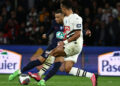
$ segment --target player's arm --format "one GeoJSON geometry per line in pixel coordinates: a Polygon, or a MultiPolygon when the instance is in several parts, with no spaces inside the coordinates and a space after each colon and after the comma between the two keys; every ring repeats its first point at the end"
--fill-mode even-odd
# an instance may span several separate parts
{"type": "Polygon", "coordinates": [[[54,22],[52,22],[52,26],[51,27],[47,33],[42,35],[42,38],[46,39],[54,30],[54,22]]]}
{"type": "Polygon", "coordinates": [[[68,43],[76,40],[80,37],[81,30],[76,30],[78,31],[75,31],[74,35],[72,35],[68,40],[67,38],[68,43]]]}
{"type": "Polygon", "coordinates": [[[91,33],[92,34],[90,29],[85,29],[87,30],[83,30],[83,35],[86,36],[91,37],[91,33]]]}
{"type": "MultiPolygon", "coordinates": [[[[81,30],[76,30],[78,31],[75,31],[74,35],[67,40],[69,42],[67,43],[77,40],[80,36],[81,30]]],[[[84,34],[85,36],[89,36],[90,38],[91,34],[91,32],[88,28],[87,30],[85,30],[84,34]]]]}

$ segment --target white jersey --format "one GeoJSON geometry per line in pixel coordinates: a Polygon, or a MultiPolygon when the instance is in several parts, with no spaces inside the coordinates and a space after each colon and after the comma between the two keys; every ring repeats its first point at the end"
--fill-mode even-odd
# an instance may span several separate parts
{"type": "Polygon", "coordinates": [[[63,20],[64,24],[64,29],[66,36],[67,34],[67,39],[68,39],[73,35],[75,31],[80,30],[81,30],[80,37],[76,40],[80,43],[83,44],[83,32],[82,34],[83,30],[82,32],[83,28],[82,22],[83,22],[81,17],[79,15],[75,14],[70,14],[72,15],[66,16],[64,18],[64,22],[63,20]]]}
{"type": "Polygon", "coordinates": [[[82,18],[76,14],[71,14],[71,15],[64,17],[64,32],[67,36],[67,40],[68,39],[73,35],[75,34],[75,31],[80,30],[81,30],[80,33],[81,31],[80,36],[77,40],[76,40],[64,45],[64,52],[66,53],[66,57],[63,59],[66,61],[73,61],[75,64],[77,61],[77,59],[82,50],[83,44],[83,32],[82,34],[83,30],[82,32],[83,28],[82,23],[82,18]]]}
{"type": "Polygon", "coordinates": [[[64,50],[66,54],[67,58],[67,60],[71,60],[69,59],[73,58],[74,62],[76,62],[78,60],[72,57],[74,57],[78,58],[75,56],[77,55],[78,56],[82,49],[83,45],[83,35],[82,31],[83,29],[82,22],[82,18],[76,14],[71,14],[71,15],[64,17],[64,32],[67,36],[67,40],[68,39],[73,35],[75,34],[75,31],[80,30],[81,30],[80,33],[81,31],[80,36],[77,40],[76,40],[64,45],[64,50]]]}

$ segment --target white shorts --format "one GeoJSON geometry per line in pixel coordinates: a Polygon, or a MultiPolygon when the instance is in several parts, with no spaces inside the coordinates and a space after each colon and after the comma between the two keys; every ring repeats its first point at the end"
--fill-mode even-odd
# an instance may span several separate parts
{"type": "Polygon", "coordinates": [[[64,52],[66,53],[67,57],[75,55],[81,52],[82,51],[83,43],[79,43],[75,41],[69,43],[65,45],[64,46],[64,52]]]}
{"type": "Polygon", "coordinates": [[[74,41],[72,42],[71,42],[67,44],[64,46],[64,50],[67,56],[63,59],[66,61],[73,61],[75,64],[77,61],[77,59],[82,50],[83,44],[84,43],[79,43],[75,41],[74,41]]]}
{"type": "Polygon", "coordinates": [[[80,53],[72,56],[66,57],[65,56],[64,61],[73,61],[75,64],[77,61],[78,57],[80,53]]]}

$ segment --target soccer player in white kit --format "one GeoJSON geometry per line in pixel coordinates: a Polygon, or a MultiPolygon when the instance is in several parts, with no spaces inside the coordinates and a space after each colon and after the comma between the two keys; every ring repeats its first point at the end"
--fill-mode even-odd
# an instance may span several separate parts
{"type": "Polygon", "coordinates": [[[78,15],[73,13],[72,6],[71,2],[69,0],[65,0],[61,2],[61,7],[62,11],[65,15],[64,19],[63,23],[64,21],[64,32],[66,36],[66,39],[64,41],[60,41],[58,44],[58,46],[54,49],[53,49],[49,55],[49,57],[50,57],[54,60],[55,57],[55,63],[53,69],[48,73],[44,79],[40,80],[40,82],[38,82],[38,85],[43,86],[47,86],[45,85],[45,81],[46,81],[52,77],[52,76],[56,74],[57,70],[58,71],[64,61],[64,68],[66,72],[72,75],[78,76],[82,76],[87,77],[91,79],[92,83],[93,86],[96,86],[96,78],[94,73],[87,72],[78,68],[72,66],[77,62],[78,55],[81,53],[83,45],[83,35],[82,31],[83,29],[82,22],[83,22],[81,17],[78,15]]]}

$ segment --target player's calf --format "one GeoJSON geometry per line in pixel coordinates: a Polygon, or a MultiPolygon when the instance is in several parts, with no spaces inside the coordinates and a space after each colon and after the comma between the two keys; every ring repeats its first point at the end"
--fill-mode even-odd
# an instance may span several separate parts
{"type": "Polygon", "coordinates": [[[73,61],[68,61],[66,62],[65,63],[65,72],[68,73],[69,73],[74,64],[73,61]]]}

